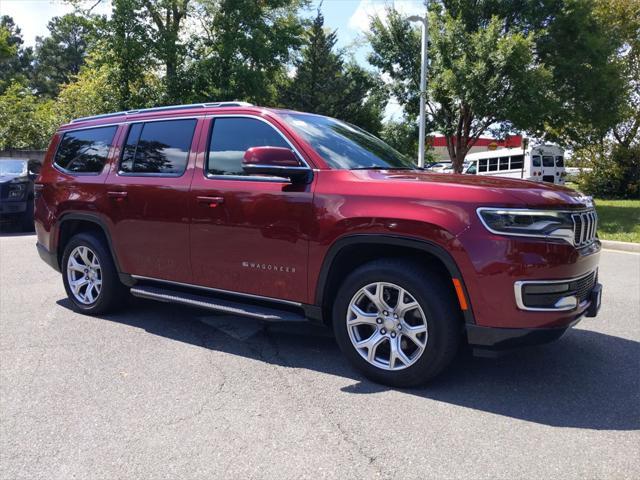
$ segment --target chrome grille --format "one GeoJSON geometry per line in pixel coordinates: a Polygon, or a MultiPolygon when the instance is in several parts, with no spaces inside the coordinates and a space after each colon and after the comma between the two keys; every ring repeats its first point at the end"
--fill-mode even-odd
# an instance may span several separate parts
{"type": "Polygon", "coordinates": [[[595,240],[597,232],[597,215],[595,209],[573,214],[572,215],[574,226],[574,245],[580,247],[591,244],[595,240]]]}

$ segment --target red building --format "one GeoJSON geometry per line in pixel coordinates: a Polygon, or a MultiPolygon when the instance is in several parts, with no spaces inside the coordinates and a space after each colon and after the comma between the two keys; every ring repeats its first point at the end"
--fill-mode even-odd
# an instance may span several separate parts
{"type": "MultiPolygon", "coordinates": [[[[479,138],[468,153],[474,153],[482,151],[493,150],[501,148],[517,148],[522,146],[522,135],[512,135],[500,140],[484,137],[479,138]]],[[[429,140],[428,140],[437,160],[446,161],[450,160],[446,144],[446,137],[442,135],[431,136],[429,140]]]]}

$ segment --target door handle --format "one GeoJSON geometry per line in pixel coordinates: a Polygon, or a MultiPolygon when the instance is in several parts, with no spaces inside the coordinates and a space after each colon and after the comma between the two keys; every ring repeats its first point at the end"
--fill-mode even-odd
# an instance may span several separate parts
{"type": "Polygon", "coordinates": [[[224,203],[224,197],[218,196],[197,196],[197,202],[200,204],[205,204],[209,206],[210,208],[214,208],[223,203],[224,203]]]}
{"type": "Polygon", "coordinates": [[[107,196],[112,199],[115,199],[121,201],[127,198],[128,194],[126,191],[107,191],[107,196]]]}

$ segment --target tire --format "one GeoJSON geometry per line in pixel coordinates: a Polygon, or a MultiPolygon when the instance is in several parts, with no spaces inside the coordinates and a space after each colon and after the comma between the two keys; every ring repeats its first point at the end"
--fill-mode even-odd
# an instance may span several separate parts
{"type": "Polygon", "coordinates": [[[408,387],[426,383],[445,369],[455,357],[461,335],[462,316],[457,302],[449,286],[450,280],[405,260],[384,259],[367,263],[350,274],[341,285],[334,303],[332,315],[334,332],[339,347],[350,362],[368,378],[375,382],[395,387],[408,387]],[[373,360],[369,357],[372,349],[355,347],[357,341],[378,345],[373,348],[373,360]],[[374,304],[371,296],[378,300],[380,291],[387,301],[381,304],[374,304]],[[352,306],[359,308],[360,316],[353,313],[352,306]],[[403,291],[402,304],[397,300],[403,291]],[[356,323],[348,325],[348,317],[356,323]],[[391,309],[381,311],[385,306],[391,309]],[[393,319],[394,312],[399,315],[393,319]]]}
{"type": "Polygon", "coordinates": [[[128,294],[125,286],[121,283],[110,251],[104,240],[94,233],[86,232],[73,236],[66,245],[63,256],[61,266],[64,285],[67,294],[75,310],[88,315],[97,315],[107,313],[116,309],[126,301],[128,294]],[[87,264],[94,265],[94,255],[100,268],[88,268],[89,283],[78,289],[76,294],[70,284],[71,278],[87,279],[78,268],[87,264]],[[85,252],[85,256],[89,261],[83,260],[82,252],[85,252]],[[93,284],[93,288],[88,292],[89,284],[93,284]],[[75,262],[69,260],[73,253],[75,262]],[[100,289],[96,287],[100,282],[100,289]],[[75,265],[74,269],[71,264],[75,265]]]}

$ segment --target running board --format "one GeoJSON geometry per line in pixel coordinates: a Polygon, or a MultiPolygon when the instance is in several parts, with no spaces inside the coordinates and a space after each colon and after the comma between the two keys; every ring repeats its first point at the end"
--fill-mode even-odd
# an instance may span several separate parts
{"type": "Polygon", "coordinates": [[[214,297],[155,287],[142,285],[131,287],[130,293],[136,297],[202,308],[232,315],[237,315],[270,322],[299,322],[308,321],[303,314],[299,313],[251,304],[247,304],[214,297]]]}

